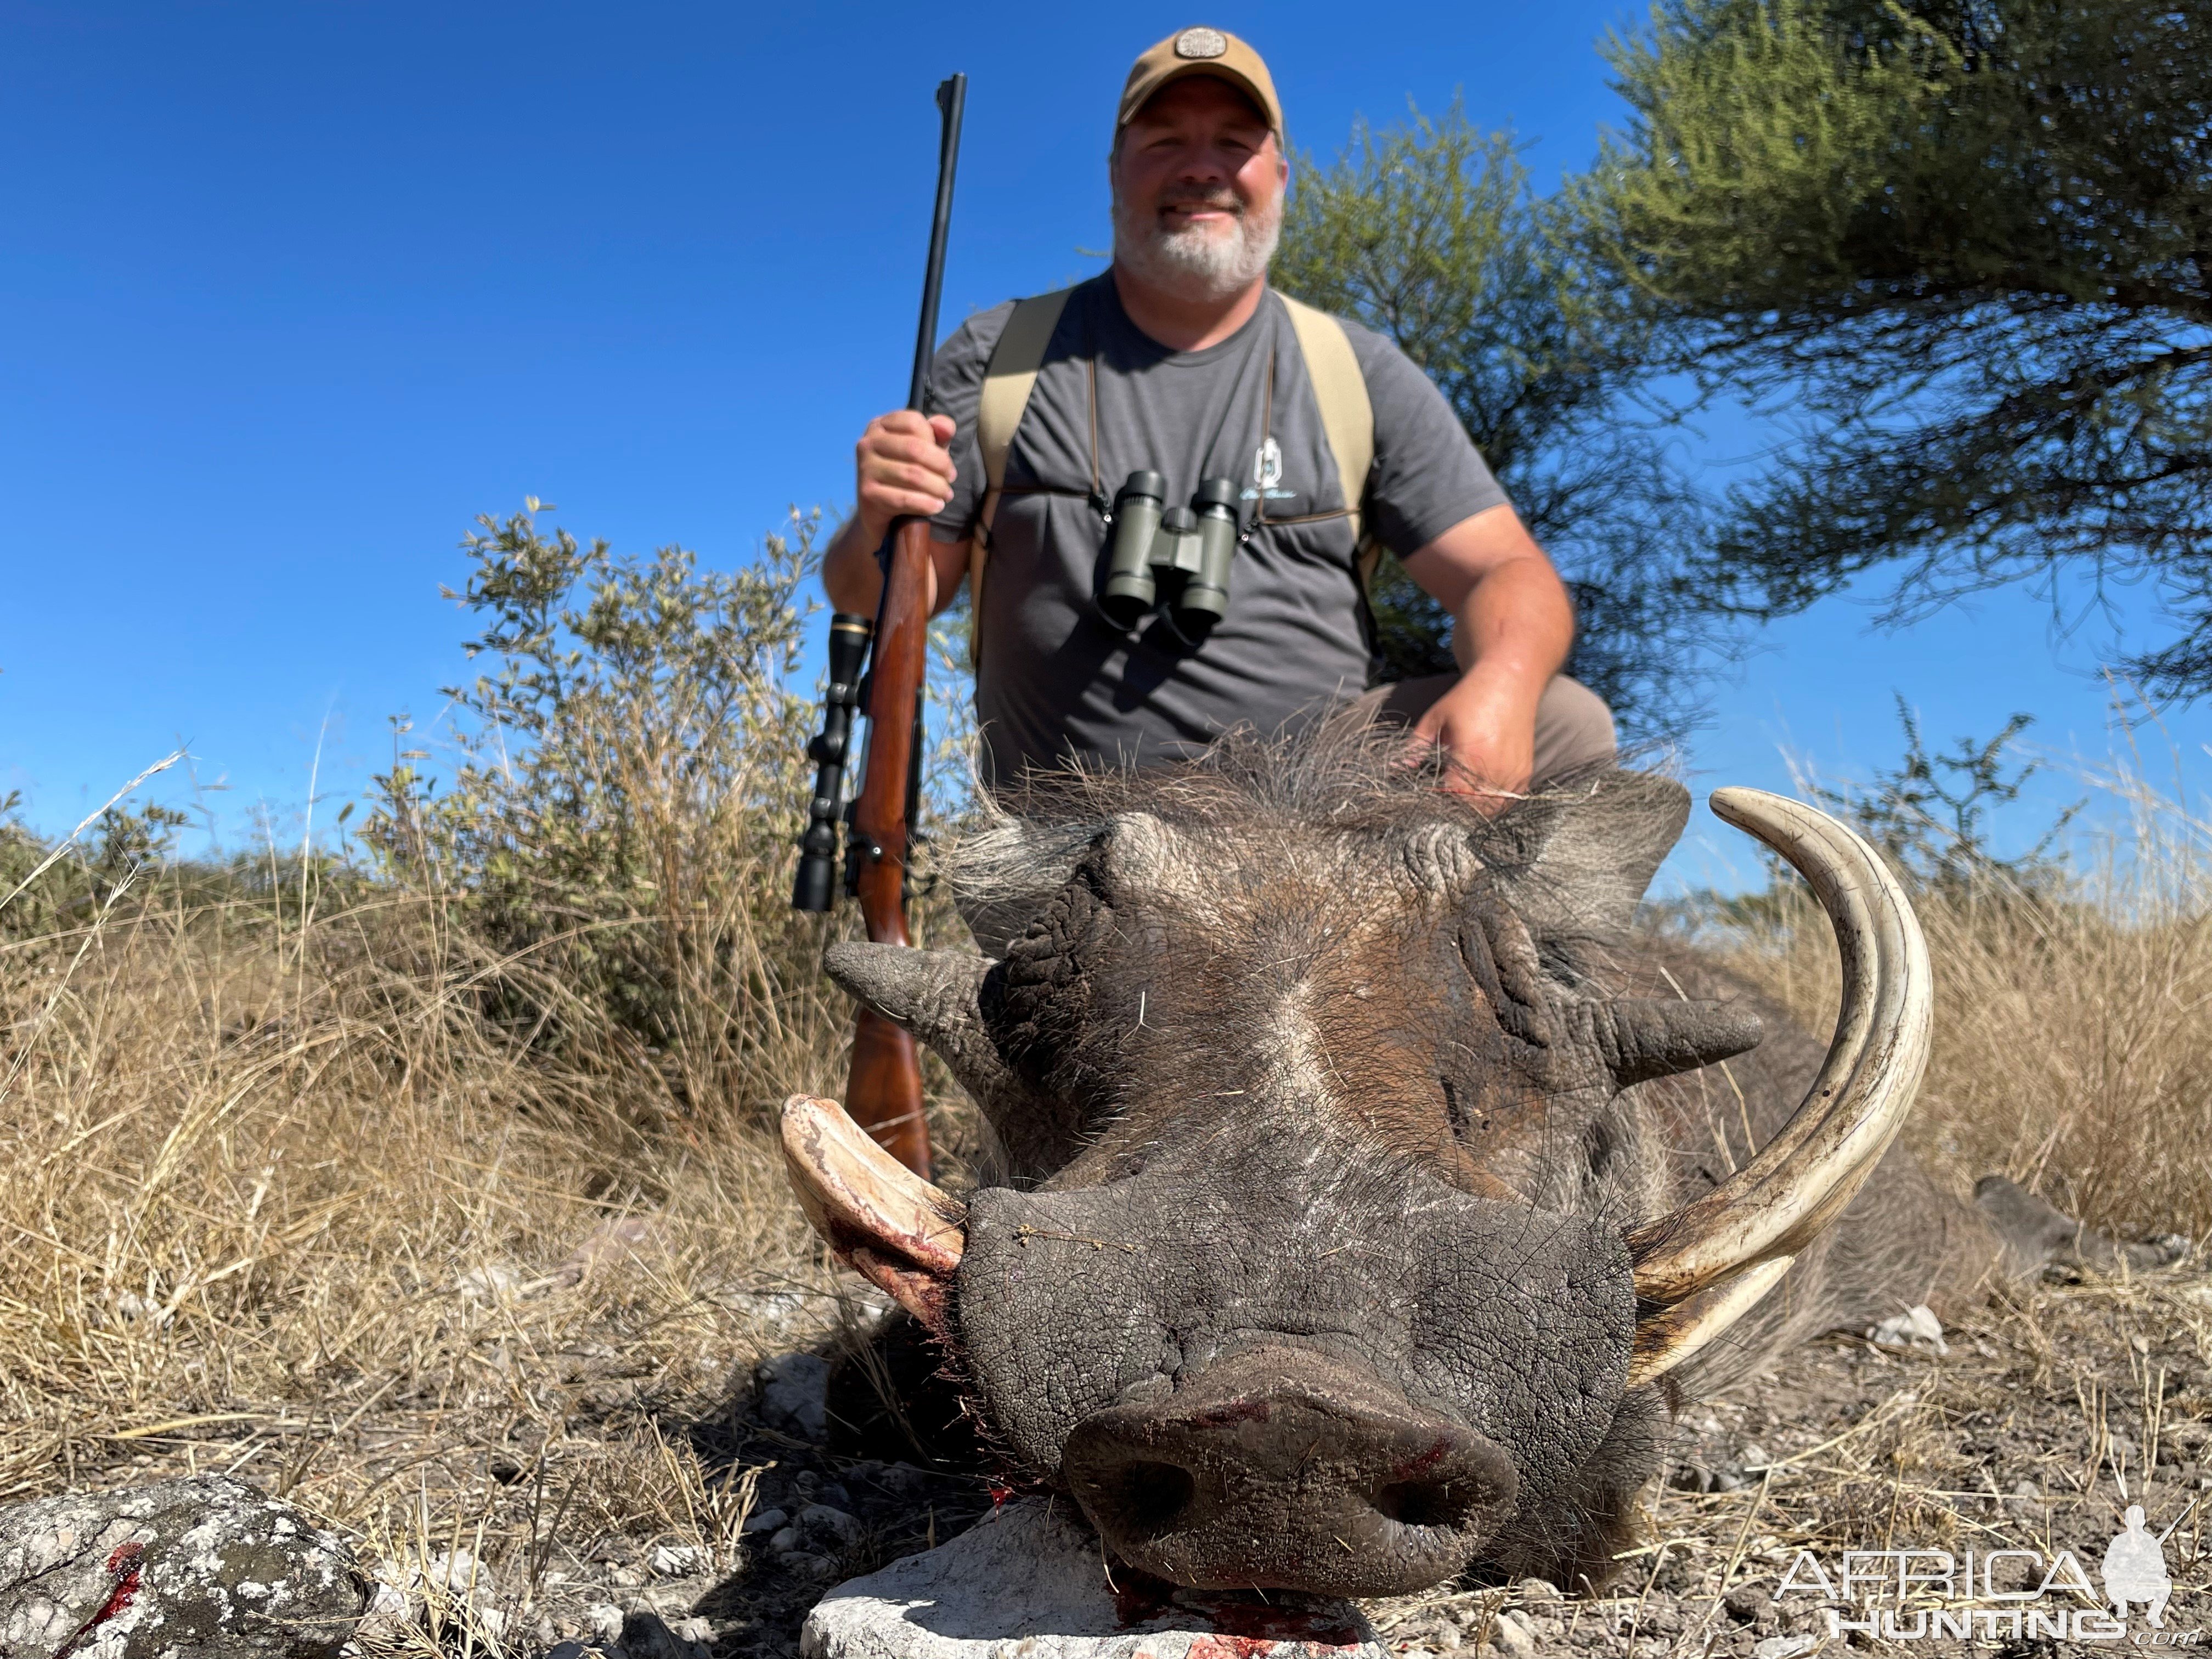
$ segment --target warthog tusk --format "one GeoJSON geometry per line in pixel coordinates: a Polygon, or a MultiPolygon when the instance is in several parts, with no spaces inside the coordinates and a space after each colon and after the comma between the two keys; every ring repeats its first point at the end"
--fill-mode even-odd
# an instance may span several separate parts
{"type": "Polygon", "coordinates": [[[1681,1302],[1638,1321],[1626,1381],[1631,1389],[1648,1382],[1690,1357],[1723,1332],[1765,1296],[1792,1263],[1794,1256],[1779,1256],[1765,1261],[1681,1302]]]}
{"type": "MultiPolygon", "coordinates": [[[[1913,1100],[1927,1058],[1932,1016],[1932,975],[1923,936],[1903,888],[1863,840],[1834,818],[1800,803],[1752,788],[1726,788],[1711,798],[1715,813],[1776,849],[1805,876],[1832,925],[1842,961],[1842,996],[1835,1037],[1809,1094],[1783,1128],[1743,1169],[1711,1192],[1629,1232],[1636,1289],[1645,1303],[1670,1310],[1731,1275],[1799,1252],[1847,1206],[1897,1133],[1913,1100]]],[[[1712,1305],[1742,1312],[1757,1296],[1738,1297],[1734,1285],[1712,1305]]],[[[1706,1340],[1722,1327],[1692,1320],[1706,1340]]]]}
{"type": "Polygon", "coordinates": [[[781,1115],[781,1141],[790,1182],[807,1220],[842,1259],[927,1323],[942,1316],[945,1288],[964,1251],[965,1206],[908,1170],[878,1144],[835,1100],[795,1095],[786,1101],[781,1115]]]}

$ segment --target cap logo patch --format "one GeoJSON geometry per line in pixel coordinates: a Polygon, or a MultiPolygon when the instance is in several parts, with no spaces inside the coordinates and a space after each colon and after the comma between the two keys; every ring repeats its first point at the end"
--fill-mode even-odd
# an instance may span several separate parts
{"type": "Polygon", "coordinates": [[[1175,54],[1181,58],[1203,60],[1217,58],[1225,55],[1228,48],[1227,40],[1220,32],[1210,27],[1198,27],[1187,29],[1176,38],[1174,46],[1175,54]]]}

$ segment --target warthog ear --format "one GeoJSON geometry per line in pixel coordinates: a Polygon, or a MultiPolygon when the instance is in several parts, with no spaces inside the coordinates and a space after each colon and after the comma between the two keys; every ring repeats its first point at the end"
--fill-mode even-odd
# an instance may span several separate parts
{"type": "Polygon", "coordinates": [[[1481,856],[1507,901],[1540,938],[1615,939],[1626,933],[1652,877],[1684,830],[1689,810],[1689,793],[1673,780],[1617,770],[1557,793],[1540,795],[1500,816],[1480,838],[1481,856]]]}
{"type": "Polygon", "coordinates": [[[995,962],[985,957],[859,941],[845,941],[830,945],[823,956],[823,969],[844,991],[907,1030],[939,1054],[964,1089],[979,1100],[1020,1088],[984,1026],[981,1011],[982,987],[995,962]]]}
{"type": "Polygon", "coordinates": [[[1627,999],[1582,1004],[1591,1027],[1591,1034],[1617,1083],[1622,1087],[1695,1069],[1749,1050],[1761,1041],[1764,1028],[1759,1014],[1747,1007],[1725,1002],[1627,999]]]}
{"type": "Polygon", "coordinates": [[[1072,1156],[1080,1128],[1072,1108],[1041,1097],[1006,1064],[987,1024],[984,1011],[987,987],[998,963],[986,957],[848,940],[828,946],[823,961],[825,970],[843,990],[909,1031],[939,1055],[961,1086],[975,1100],[1000,1139],[1007,1177],[1019,1182],[1042,1176],[1072,1156]]]}

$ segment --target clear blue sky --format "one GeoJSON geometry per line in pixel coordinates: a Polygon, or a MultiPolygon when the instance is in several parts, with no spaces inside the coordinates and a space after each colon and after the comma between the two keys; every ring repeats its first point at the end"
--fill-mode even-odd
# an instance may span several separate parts
{"type": "MultiPolygon", "coordinates": [[[[1297,146],[1334,152],[1358,112],[1384,122],[1463,92],[1473,118],[1518,129],[1543,184],[1588,161],[1600,124],[1620,117],[1593,44],[1626,9],[1608,3],[1020,6],[171,3],[0,3],[0,795],[19,789],[33,824],[60,830],[178,739],[188,739],[234,836],[257,799],[295,825],[319,731],[325,798],[356,793],[388,756],[387,714],[436,713],[437,687],[462,675],[463,620],[437,593],[465,575],[455,543],[474,517],[543,495],[572,529],[634,549],[681,540],[715,564],[743,561],[790,503],[839,506],[848,495],[850,443],[867,416],[903,398],[934,159],[936,80],[959,68],[972,82],[945,319],[1088,272],[1108,237],[1103,164],[1114,99],[1131,56],[1158,36],[1200,20],[1247,34],[1271,59],[1297,146]]],[[[2015,708],[2040,714],[2039,738],[2104,752],[2100,625],[2056,647],[2033,601],[2003,595],[1898,636],[1869,634],[1867,609],[1845,599],[1772,629],[1689,757],[1705,781],[1782,783],[1785,741],[1832,769],[1867,768],[1897,753],[1893,689],[1923,709],[1932,737],[1991,732],[2015,708]]],[[[2172,727],[2196,766],[2212,721],[2195,713],[2172,727]]]]}

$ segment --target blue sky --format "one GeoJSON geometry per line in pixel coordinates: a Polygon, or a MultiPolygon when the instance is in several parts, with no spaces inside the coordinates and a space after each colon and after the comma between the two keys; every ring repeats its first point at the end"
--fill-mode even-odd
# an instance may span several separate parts
{"type": "MultiPolygon", "coordinates": [[[[570,528],[634,550],[681,540],[714,564],[744,561],[791,503],[837,507],[849,495],[850,442],[869,415],[903,398],[934,159],[934,83],[957,68],[972,82],[944,319],[1089,272],[1108,237],[1103,160],[1115,96],[1131,56],[1162,34],[1201,19],[1245,33],[1270,58],[1297,146],[1333,153],[1358,113],[1383,123],[1462,93],[1473,119],[1518,129],[1542,185],[1589,160],[1600,124],[1620,116],[1593,43],[1627,10],[1610,3],[1117,5],[1114,8],[329,3],[0,3],[0,783],[40,829],[60,830],[181,738],[236,840],[256,800],[295,827],[319,736],[325,813],[389,758],[388,715],[435,714],[438,686],[461,676],[465,621],[437,592],[465,574],[455,544],[473,518],[544,496],[570,528]]],[[[2057,643],[2036,600],[2005,593],[1899,635],[1869,633],[1867,605],[1846,598],[1769,630],[1688,757],[1702,781],[1784,784],[1789,745],[1829,770],[1863,770],[1897,755],[1893,690],[1921,708],[1932,738],[1992,732],[2015,708],[2037,713],[2045,744],[2105,753],[2101,623],[2057,643]]],[[[2170,722],[2194,780],[2212,720],[2200,711],[2170,722]]]]}

